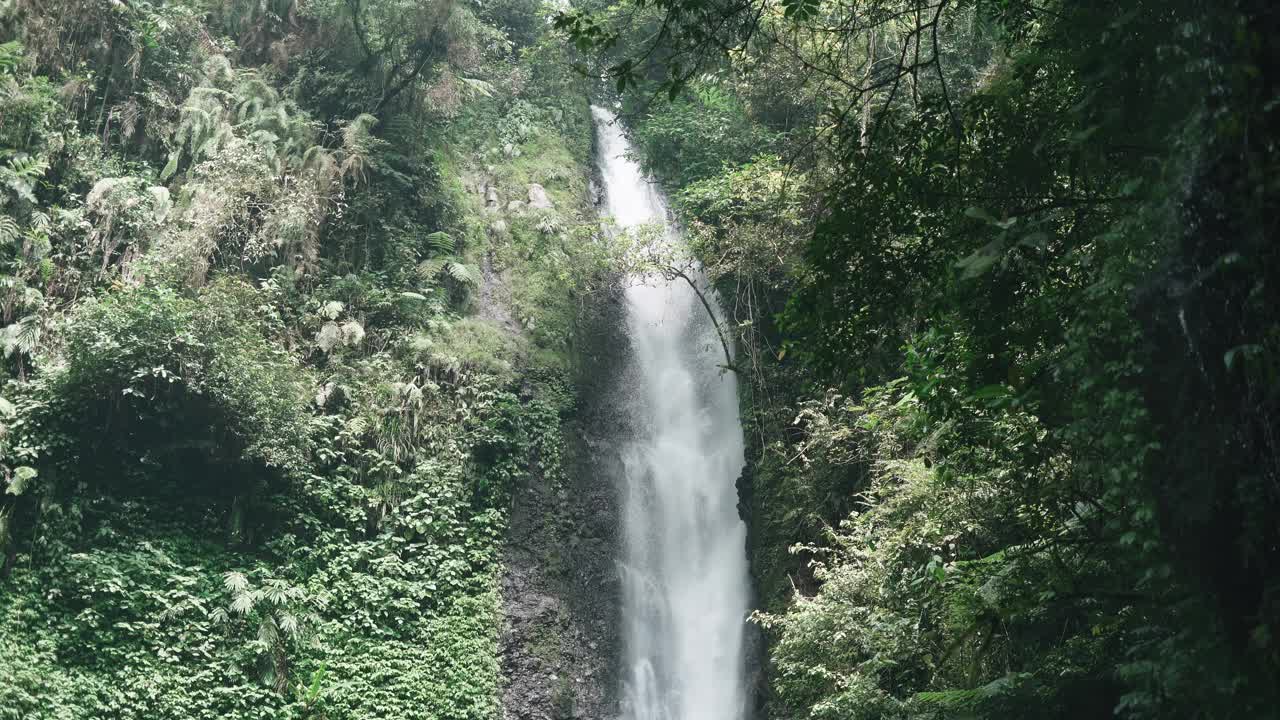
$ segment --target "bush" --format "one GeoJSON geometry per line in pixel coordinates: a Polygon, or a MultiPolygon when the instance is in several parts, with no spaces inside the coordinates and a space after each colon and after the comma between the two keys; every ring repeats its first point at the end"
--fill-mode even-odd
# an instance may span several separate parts
{"type": "Polygon", "coordinates": [[[239,463],[285,471],[301,468],[307,450],[307,422],[303,402],[306,390],[295,361],[269,343],[260,326],[244,309],[256,307],[254,288],[239,282],[224,280],[192,297],[185,297],[172,290],[145,287],[117,292],[75,310],[67,332],[66,369],[53,387],[57,408],[64,411],[69,432],[80,440],[80,459],[134,457],[179,456],[192,451],[215,463],[239,463]]]}

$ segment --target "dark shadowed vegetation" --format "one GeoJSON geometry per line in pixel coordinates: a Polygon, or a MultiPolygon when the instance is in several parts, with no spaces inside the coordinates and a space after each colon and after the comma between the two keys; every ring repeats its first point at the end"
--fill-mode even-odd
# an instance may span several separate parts
{"type": "Polygon", "coordinates": [[[599,58],[589,68],[621,92],[634,135],[647,163],[666,184],[737,330],[751,456],[743,490],[768,648],[761,698],[771,718],[1268,717],[1276,716],[1280,483],[1275,419],[1279,408],[1276,215],[1277,11],[1268,3],[728,0],[580,3],[556,21],[599,58]]]}

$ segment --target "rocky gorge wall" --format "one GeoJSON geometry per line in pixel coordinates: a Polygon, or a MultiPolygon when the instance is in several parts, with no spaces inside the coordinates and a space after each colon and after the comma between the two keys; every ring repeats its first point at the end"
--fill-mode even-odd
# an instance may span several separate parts
{"type": "MultiPolygon", "coordinates": [[[[614,396],[626,363],[628,345],[620,282],[613,282],[606,289],[576,303],[568,376],[572,401],[562,412],[558,462],[547,463],[533,457],[527,465],[535,469],[514,488],[504,546],[501,585],[503,619],[499,644],[503,720],[604,720],[617,714],[620,587],[615,563],[618,521],[617,478],[621,472],[620,439],[628,432],[626,412],[614,396]]],[[[495,246],[526,223],[530,213],[593,216],[598,193],[588,165],[579,165],[580,176],[560,187],[560,183],[527,186],[498,166],[478,172],[469,189],[484,203],[486,230],[495,246]]],[[[531,333],[518,308],[522,277],[503,270],[500,250],[483,259],[480,315],[515,335],[531,333]]],[[[523,391],[531,395],[540,391],[530,386],[523,391]]]]}
{"type": "Polygon", "coordinates": [[[576,377],[577,406],[563,425],[564,452],[562,477],[533,476],[515,493],[505,548],[502,593],[505,618],[500,643],[503,678],[503,720],[604,719],[616,714],[619,588],[615,564],[618,505],[614,479],[621,470],[616,439],[626,431],[625,417],[608,392],[621,368],[626,342],[619,316],[621,305],[615,296],[594,307],[583,321],[584,341],[576,377]]]}

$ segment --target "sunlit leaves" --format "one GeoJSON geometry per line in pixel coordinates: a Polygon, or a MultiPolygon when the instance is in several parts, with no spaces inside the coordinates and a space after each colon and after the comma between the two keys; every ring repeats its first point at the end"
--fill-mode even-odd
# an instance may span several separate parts
{"type": "Polygon", "coordinates": [[[427,246],[434,255],[453,255],[456,251],[456,244],[453,238],[448,233],[441,231],[431,232],[426,237],[427,246]]]}
{"type": "Polygon", "coordinates": [[[229,571],[223,574],[224,580],[224,586],[226,590],[234,595],[239,595],[245,593],[249,586],[247,577],[243,573],[235,571],[229,571]]]}
{"type": "Polygon", "coordinates": [[[4,493],[11,495],[23,495],[28,486],[38,475],[38,471],[32,467],[26,466],[19,466],[12,469],[8,478],[8,483],[4,493]]]}

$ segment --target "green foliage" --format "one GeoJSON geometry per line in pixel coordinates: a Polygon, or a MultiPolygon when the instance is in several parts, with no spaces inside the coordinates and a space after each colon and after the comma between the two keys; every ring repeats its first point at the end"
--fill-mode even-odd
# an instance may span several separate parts
{"type": "Polygon", "coordinates": [[[263,682],[283,694],[289,685],[289,645],[298,643],[310,634],[319,617],[307,607],[314,602],[303,589],[276,578],[266,578],[259,587],[252,587],[249,580],[242,572],[229,571],[224,574],[224,586],[232,599],[227,606],[216,609],[209,615],[214,624],[232,626],[230,632],[250,630],[254,636],[248,644],[256,654],[263,682]]]}
{"type": "Polygon", "coordinates": [[[457,242],[445,232],[437,231],[426,236],[426,242],[431,256],[421,262],[417,268],[417,272],[422,281],[429,285],[443,279],[451,282],[454,286],[468,291],[478,286],[481,280],[479,269],[462,262],[457,251],[457,242]]]}
{"type": "Polygon", "coordinates": [[[243,308],[255,306],[255,290],[229,280],[203,291],[198,299],[186,299],[169,290],[144,288],[112,294],[102,301],[82,306],[70,322],[66,341],[69,364],[55,386],[57,401],[77,409],[74,427],[82,427],[84,447],[93,452],[149,445],[142,427],[185,427],[192,445],[210,441],[231,453],[231,457],[284,469],[299,468],[305,459],[306,422],[302,415],[302,387],[295,364],[268,343],[260,328],[243,314],[243,308]],[[93,436],[105,427],[122,427],[123,436],[93,436]]]}
{"type": "Polygon", "coordinates": [[[475,372],[502,378],[510,378],[521,349],[519,341],[507,334],[505,330],[481,319],[465,318],[454,322],[440,324],[429,332],[416,336],[409,343],[409,350],[424,362],[445,372],[469,374],[475,372]]]}
{"type": "Polygon", "coordinates": [[[681,216],[688,219],[687,229],[694,252],[700,257],[715,259],[707,268],[713,280],[726,276],[747,277],[778,287],[793,268],[785,264],[799,256],[802,240],[812,229],[812,190],[803,174],[790,171],[777,156],[761,155],[752,160],[705,179],[685,185],[675,200],[681,216]]]}
{"type": "MultiPolygon", "coordinates": [[[[534,148],[553,148],[557,174],[538,176],[568,218],[583,209],[590,134],[578,84],[547,37],[536,5],[471,6],[374,0],[325,3],[71,0],[51,14],[28,2],[0,8],[0,27],[21,41],[0,44],[0,404],[0,717],[235,718],[341,720],[372,717],[492,718],[498,710],[499,553],[512,489],[532,472],[558,473],[564,385],[531,376],[528,330],[505,321],[514,273],[551,274],[537,258],[511,258],[505,279],[487,272],[492,247],[463,181],[489,162],[514,178],[538,168],[472,152],[494,143],[492,119],[517,102],[527,127],[503,126],[534,148]],[[479,296],[489,298],[484,319],[474,313],[479,296]]],[[[574,281],[599,281],[600,263],[573,274],[574,281]]]]}
{"type": "Polygon", "coordinates": [[[1275,307],[1261,304],[1278,263],[1272,231],[1257,209],[1275,204],[1275,149],[1246,134],[1275,120],[1274,41],[1266,30],[1272,11],[1262,3],[1029,3],[777,2],[750,4],[679,0],[591,5],[562,12],[556,21],[578,44],[607,54],[587,70],[627,91],[635,135],[656,173],[672,186],[699,256],[725,297],[740,342],[751,462],[742,482],[753,562],[772,644],[770,714],[782,717],[1268,717],[1275,714],[1275,575],[1260,549],[1276,543],[1275,443],[1266,437],[1276,405],[1275,307]]]}
{"type": "Polygon", "coordinates": [[[733,167],[746,162],[756,155],[770,149],[771,133],[750,121],[741,105],[734,96],[715,84],[701,84],[676,99],[651,106],[638,120],[635,135],[635,143],[642,159],[660,177],[678,187],[716,176],[727,166],[733,167]]]}

